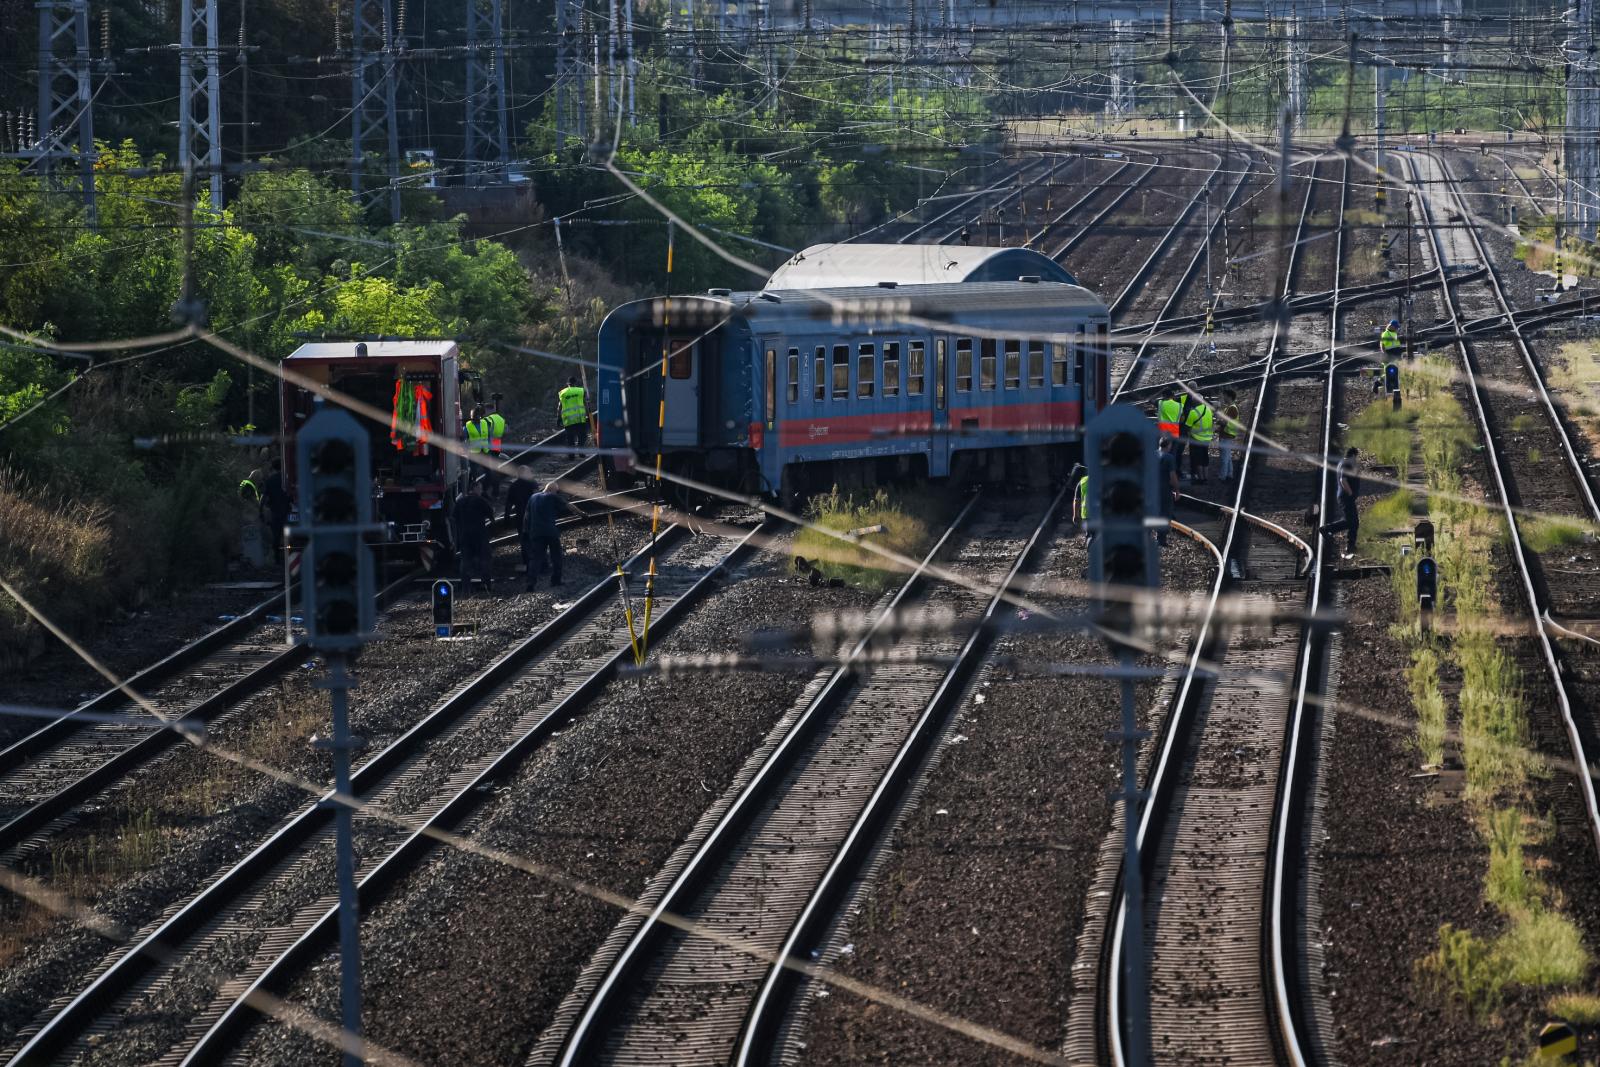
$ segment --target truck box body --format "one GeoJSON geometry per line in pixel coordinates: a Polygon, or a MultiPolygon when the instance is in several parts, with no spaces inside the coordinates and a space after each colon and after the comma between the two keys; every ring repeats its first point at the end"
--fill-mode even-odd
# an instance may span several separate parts
{"type": "Polygon", "coordinates": [[[281,426],[285,451],[286,484],[293,495],[297,431],[314,410],[315,394],[297,381],[304,378],[385,414],[381,423],[358,411],[357,415],[370,430],[376,516],[390,525],[390,541],[434,548],[451,544],[448,517],[462,478],[464,461],[455,453],[430,442],[461,440],[466,411],[483,396],[480,380],[462,367],[457,344],[447,340],[405,340],[401,341],[315,342],[301,345],[282,363],[281,426]],[[402,392],[408,400],[400,409],[411,417],[400,421],[415,425],[426,411],[427,440],[398,429],[394,415],[402,392]]]}

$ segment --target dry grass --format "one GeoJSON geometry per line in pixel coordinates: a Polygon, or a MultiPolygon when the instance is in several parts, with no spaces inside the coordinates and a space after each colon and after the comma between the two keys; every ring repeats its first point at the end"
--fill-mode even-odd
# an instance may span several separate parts
{"type": "MultiPolygon", "coordinates": [[[[106,514],[98,509],[34,491],[18,472],[0,466],[0,574],[31,602],[47,604],[52,619],[72,630],[100,615],[114,602],[106,578],[114,540],[106,514]]],[[[10,598],[0,598],[0,666],[20,662],[42,638],[43,632],[10,598]]]]}
{"type": "Polygon", "coordinates": [[[1589,443],[1592,450],[1600,450],[1600,342],[1570,342],[1561,347],[1556,358],[1547,362],[1546,370],[1550,387],[1564,408],[1569,420],[1589,443]]]}

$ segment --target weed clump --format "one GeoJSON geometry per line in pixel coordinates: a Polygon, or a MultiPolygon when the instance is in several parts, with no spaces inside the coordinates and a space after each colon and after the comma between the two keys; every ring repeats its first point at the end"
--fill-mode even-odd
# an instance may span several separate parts
{"type": "Polygon", "coordinates": [[[827,578],[837,578],[865,588],[883,590],[902,580],[905,567],[863,545],[867,544],[911,558],[920,558],[927,548],[931,538],[926,517],[935,509],[919,495],[896,500],[882,489],[861,501],[834,488],[830,493],[811,499],[805,517],[819,529],[803,528],[793,540],[793,555],[804,558],[827,578]],[[886,527],[883,533],[865,534],[856,539],[831,535],[823,530],[846,536],[850,531],[880,525],[886,527]]]}

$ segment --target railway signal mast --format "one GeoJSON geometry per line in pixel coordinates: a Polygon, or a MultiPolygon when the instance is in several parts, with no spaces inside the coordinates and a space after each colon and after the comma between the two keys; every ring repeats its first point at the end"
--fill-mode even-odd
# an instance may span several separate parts
{"type": "Polygon", "coordinates": [[[356,890],[350,774],[351,751],[357,742],[350,736],[348,719],[349,657],[374,635],[375,625],[375,582],[373,554],[368,539],[381,528],[372,521],[372,495],[369,435],[359,422],[347,412],[325,408],[320,404],[301,431],[296,442],[300,525],[296,539],[306,546],[301,581],[307,643],[325,656],[329,674],[318,686],[331,692],[333,737],[325,745],[333,752],[335,772],[336,854],[341,948],[341,993],[345,1067],[357,1067],[364,1062],[361,1046],[359,914],[356,890]]]}
{"type": "Polygon", "coordinates": [[[1147,732],[1138,728],[1135,704],[1134,648],[1126,639],[1150,613],[1148,599],[1139,591],[1155,589],[1158,578],[1158,555],[1151,528],[1162,525],[1156,426],[1132,405],[1113,405],[1103,410],[1086,428],[1085,455],[1088,467],[1088,526],[1093,536],[1090,546],[1090,578],[1102,591],[1101,624],[1118,655],[1121,678],[1121,730],[1123,777],[1121,796],[1125,826],[1123,873],[1122,983],[1128,1031],[1122,1038],[1128,1067],[1148,1067],[1153,1063],[1143,941],[1142,872],[1138,834],[1141,794],[1138,784],[1138,747],[1147,732]]]}

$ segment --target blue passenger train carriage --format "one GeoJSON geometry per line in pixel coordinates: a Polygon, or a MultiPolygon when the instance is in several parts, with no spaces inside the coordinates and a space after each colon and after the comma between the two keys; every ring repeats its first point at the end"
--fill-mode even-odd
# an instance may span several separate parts
{"type": "Polygon", "coordinates": [[[658,461],[667,472],[743,492],[792,498],[836,485],[851,486],[954,476],[1041,482],[1061,479],[1080,453],[1083,423],[1108,401],[1108,313],[1098,297],[1077,285],[1031,276],[1011,281],[972,281],[731,292],[636,301],[615,309],[602,324],[598,344],[600,445],[613,450],[613,470],[652,473],[658,461]]]}

